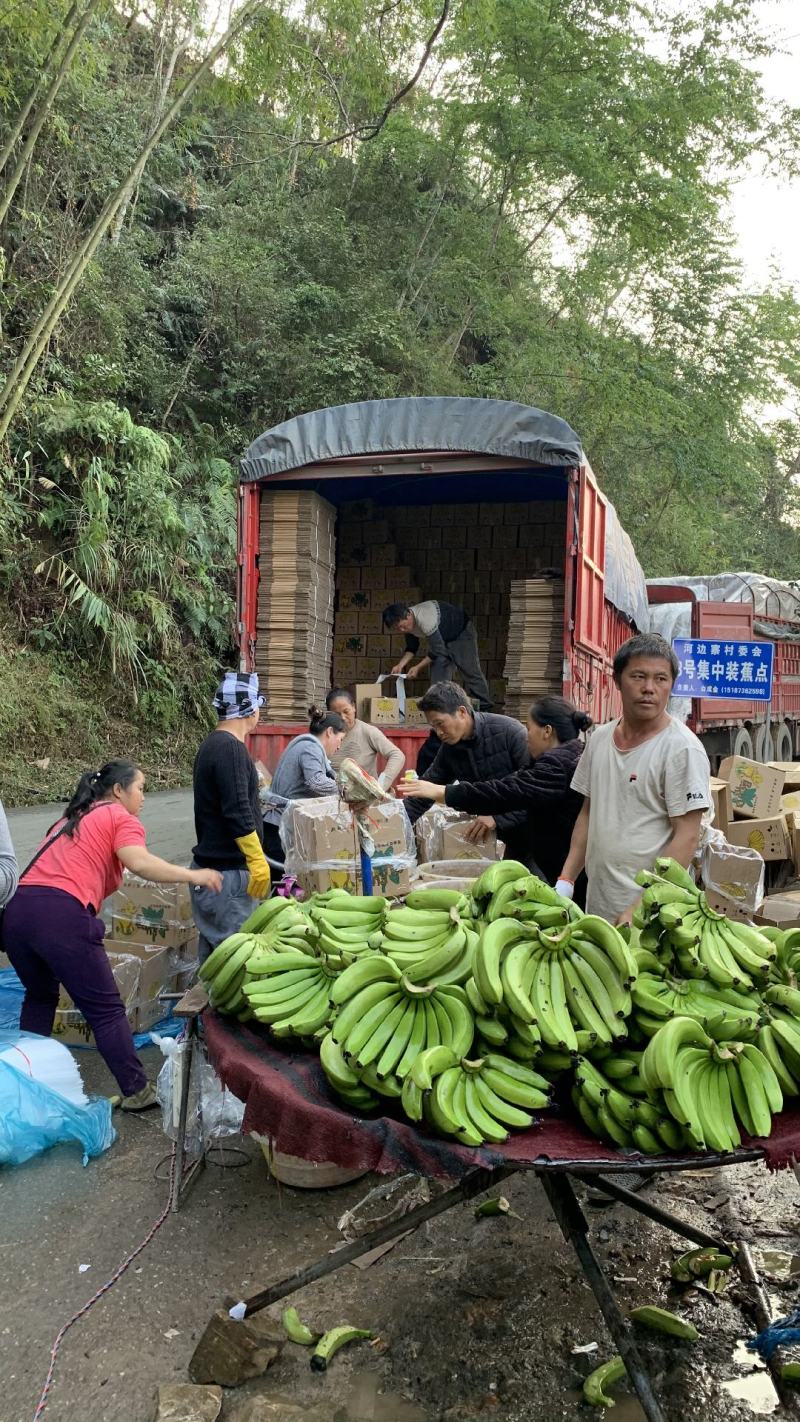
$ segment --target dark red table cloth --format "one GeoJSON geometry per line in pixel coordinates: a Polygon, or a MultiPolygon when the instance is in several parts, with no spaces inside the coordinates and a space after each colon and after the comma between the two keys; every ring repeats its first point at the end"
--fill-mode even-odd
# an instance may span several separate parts
{"type": "MultiPolygon", "coordinates": [[[[512,1134],[504,1145],[471,1150],[407,1120],[396,1102],[385,1100],[379,1115],[355,1116],[338,1099],[329,1086],[316,1053],[302,1049],[290,1050],[277,1046],[266,1030],[222,1017],[208,1009],[202,1018],[210,1060],[225,1086],[245,1103],[243,1130],[269,1137],[277,1150],[314,1162],[330,1161],[346,1168],[389,1174],[411,1171],[427,1177],[457,1177],[473,1166],[559,1167],[608,1172],[658,1164],[663,1170],[701,1166],[708,1158],[696,1153],[650,1157],[616,1149],[595,1138],[571,1114],[544,1113],[530,1130],[512,1134]]],[[[742,1150],[728,1157],[731,1162],[761,1157],[772,1170],[783,1168],[800,1155],[800,1110],[793,1106],[776,1118],[770,1139],[754,1141],[743,1136],[742,1150]]]]}

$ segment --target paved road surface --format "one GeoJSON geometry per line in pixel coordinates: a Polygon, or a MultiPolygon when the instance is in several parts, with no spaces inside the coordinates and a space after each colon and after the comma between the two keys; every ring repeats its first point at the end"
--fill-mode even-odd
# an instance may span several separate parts
{"type": "MultiPolygon", "coordinates": [[[[148,848],[157,855],[176,863],[188,863],[192,847],[195,841],[191,789],[153,793],[146,797],[142,818],[146,831],[148,848]]],[[[6,811],[18,860],[21,866],[28,862],[49,827],[58,817],[63,807],[62,803],[6,811]]]]}

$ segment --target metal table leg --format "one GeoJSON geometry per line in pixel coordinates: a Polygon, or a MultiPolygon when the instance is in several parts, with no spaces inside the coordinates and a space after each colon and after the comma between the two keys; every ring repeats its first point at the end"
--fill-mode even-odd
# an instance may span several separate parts
{"type": "Polygon", "coordinates": [[[456,1185],[436,1198],[350,1243],[336,1247],[315,1262],[245,1300],[247,1317],[318,1279],[326,1276],[381,1245],[455,1206],[472,1198],[512,1175],[518,1173],[518,1166],[493,1169],[475,1168],[456,1185]]]}
{"type": "Polygon", "coordinates": [[[653,1391],[650,1379],[636,1345],[628,1322],[622,1314],[615,1294],[588,1240],[588,1225],[574,1192],[571,1181],[565,1173],[536,1172],[565,1239],[573,1248],[594,1294],[611,1335],[625,1365],[648,1422],[667,1422],[666,1417],[653,1391]]]}
{"type": "Polygon", "coordinates": [[[175,1213],[179,1210],[182,1197],[194,1181],[197,1175],[205,1166],[205,1148],[199,1157],[185,1172],[184,1167],[186,1131],[190,1090],[195,1051],[198,1041],[198,1015],[187,1018],[186,1041],[186,1049],[182,1065],[181,1091],[174,1166],[170,1197],[170,1210],[175,1213]]]}
{"type": "Polygon", "coordinates": [[[723,1252],[729,1252],[729,1246],[723,1239],[714,1236],[684,1221],[635,1193],[617,1184],[611,1177],[587,1174],[580,1177],[584,1182],[622,1203],[643,1216],[660,1224],[699,1246],[709,1246],[723,1252]]]}

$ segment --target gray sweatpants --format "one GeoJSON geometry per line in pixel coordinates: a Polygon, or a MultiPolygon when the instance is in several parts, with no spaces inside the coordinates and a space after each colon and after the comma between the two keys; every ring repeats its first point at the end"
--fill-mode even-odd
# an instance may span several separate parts
{"type": "MultiPolygon", "coordinates": [[[[192,914],[199,934],[199,959],[201,964],[223,940],[240,929],[242,925],[258,905],[258,901],[246,893],[250,875],[247,870],[222,870],[223,887],[218,894],[204,887],[194,886],[191,891],[192,914]]],[[[201,867],[193,862],[192,868],[201,867]]]]}
{"type": "Polygon", "coordinates": [[[478,700],[480,710],[487,711],[491,709],[492,703],[488,686],[481,667],[475,627],[470,620],[459,636],[448,644],[441,643],[441,651],[434,641],[432,648],[431,683],[452,680],[454,668],[461,672],[467,693],[478,700]]]}

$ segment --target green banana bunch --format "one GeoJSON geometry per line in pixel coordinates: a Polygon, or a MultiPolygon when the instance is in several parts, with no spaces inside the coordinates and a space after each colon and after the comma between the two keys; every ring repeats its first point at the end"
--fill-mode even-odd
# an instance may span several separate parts
{"type": "MultiPolygon", "coordinates": [[[[463,984],[471,976],[479,935],[472,927],[473,920],[468,916],[462,919],[462,910],[458,904],[436,907],[397,907],[386,916],[381,950],[401,967],[411,981],[429,984],[463,984]]],[[[452,891],[431,890],[424,893],[425,898],[452,891]]]]}
{"type": "Polygon", "coordinates": [[[463,988],[454,984],[420,986],[389,957],[375,955],[355,962],[336,978],[331,991],[333,1003],[339,1009],[332,1025],[331,1044],[324,1044],[323,1068],[337,1091],[353,1088],[349,1077],[341,1071],[340,1057],[362,1084],[381,1094],[400,1096],[403,1082],[417,1057],[430,1048],[445,1048],[457,1060],[469,1052],[474,1036],[474,1016],[463,988]]]}
{"type": "Polygon", "coordinates": [[[751,1136],[763,1137],[770,1134],[772,1115],[782,1110],[783,1096],[779,1078],[767,1055],[752,1043],[732,1041],[718,1043],[705,1033],[699,1023],[689,1017],[674,1017],[656,1032],[643,1055],[640,1070],[643,1082],[651,1089],[661,1087],[670,1112],[686,1132],[694,1148],[726,1152],[741,1144],[739,1125],[751,1136]]]}
{"type": "Polygon", "coordinates": [[[711,1036],[719,1041],[733,1037],[737,1040],[754,1040],[762,1008],[760,999],[752,995],[744,996],[731,989],[719,988],[709,980],[663,978],[642,972],[632,988],[635,1020],[645,1035],[651,1038],[664,1021],[674,1016],[690,1016],[701,1022],[711,1036]]]}
{"type": "Polygon", "coordinates": [[[658,947],[654,948],[651,937],[639,944],[675,965],[688,977],[709,978],[720,987],[752,988],[754,978],[761,980],[767,977],[778,956],[778,947],[769,938],[747,924],[731,921],[711,908],[705,896],[695,885],[689,874],[673,861],[659,859],[656,863],[656,873],[641,873],[636,880],[646,888],[642,898],[642,911],[651,926],[656,921],[659,926],[658,947]]]}
{"type": "Polygon", "coordinates": [[[243,996],[257,1021],[269,1026],[275,1036],[311,1037],[330,1022],[333,1012],[331,997],[334,971],[324,959],[312,958],[300,952],[288,950],[253,955],[242,989],[243,996]]]}
{"type": "Polygon", "coordinates": [[[550,1103],[549,1083],[532,1069],[500,1054],[491,1052],[476,1060],[458,1059],[451,1053],[436,1049],[424,1051],[413,1064],[410,1075],[413,1090],[404,1086],[403,1106],[411,1105],[410,1119],[419,1119],[419,1110],[441,1134],[454,1135],[461,1143],[475,1147],[488,1143],[501,1143],[507,1139],[510,1129],[527,1129],[533,1122],[532,1111],[545,1109],[550,1103]]]}
{"type": "MultiPolygon", "coordinates": [[[[586,1058],[580,1058],[576,1065],[572,1097],[573,1103],[583,1122],[592,1133],[623,1148],[637,1150],[643,1154],[654,1155],[682,1148],[684,1136],[669,1115],[660,1092],[643,1094],[637,1085],[636,1092],[629,1089],[638,1075],[636,1064],[628,1062],[635,1069],[615,1078],[606,1074],[597,1064],[586,1058]]],[[[605,1070],[617,1059],[611,1055],[600,1064],[605,1070]]]]}

